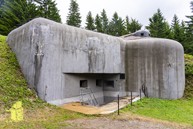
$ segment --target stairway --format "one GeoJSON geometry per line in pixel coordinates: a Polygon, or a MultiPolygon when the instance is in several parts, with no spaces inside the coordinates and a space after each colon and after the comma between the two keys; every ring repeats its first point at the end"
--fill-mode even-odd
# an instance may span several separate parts
{"type": "Polygon", "coordinates": [[[97,106],[98,104],[98,103],[95,97],[93,92],[92,91],[90,87],[80,87],[80,104],[83,105],[84,105],[86,101],[84,100],[84,96],[87,95],[89,95],[89,103],[90,101],[89,105],[92,105],[97,106]]]}

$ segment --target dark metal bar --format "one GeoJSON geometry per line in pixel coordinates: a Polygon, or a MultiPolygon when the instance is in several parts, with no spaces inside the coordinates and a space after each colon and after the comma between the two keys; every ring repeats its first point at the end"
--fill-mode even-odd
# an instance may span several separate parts
{"type": "Polygon", "coordinates": [[[141,100],[141,88],[140,90],[140,102],[141,100]]]}
{"type": "Polygon", "coordinates": [[[119,94],[118,96],[118,116],[119,114],[119,94]]]}
{"type": "Polygon", "coordinates": [[[131,107],[132,105],[132,90],[131,92],[131,107]]]}
{"type": "Polygon", "coordinates": [[[146,91],[147,97],[148,99],[148,91],[146,86],[146,91]]]}

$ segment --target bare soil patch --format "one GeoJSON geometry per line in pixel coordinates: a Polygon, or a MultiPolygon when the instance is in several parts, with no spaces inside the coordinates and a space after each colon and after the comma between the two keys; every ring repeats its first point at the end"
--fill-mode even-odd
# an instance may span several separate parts
{"type": "Polygon", "coordinates": [[[80,119],[68,121],[64,122],[67,123],[72,126],[68,127],[68,128],[89,129],[137,129],[135,128],[140,129],[168,129],[173,128],[165,125],[164,125],[152,123],[144,121],[134,120],[117,119],[113,120],[106,118],[102,118],[104,119],[90,119],[92,120],[84,119],[80,119]]]}
{"type": "Polygon", "coordinates": [[[178,129],[193,129],[190,125],[186,125],[173,122],[166,121],[152,118],[136,115],[126,114],[122,114],[118,116],[110,116],[106,118],[105,117],[101,118],[102,117],[95,119],[78,119],[65,121],[64,123],[66,123],[70,126],[67,127],[70,129],[137,129],[178,129]]]}

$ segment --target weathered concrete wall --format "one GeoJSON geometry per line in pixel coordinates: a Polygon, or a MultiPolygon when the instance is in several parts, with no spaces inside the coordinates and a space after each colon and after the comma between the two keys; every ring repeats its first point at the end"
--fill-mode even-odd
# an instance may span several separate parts
{"type": "Polygon", "coordinates": [[[151,38],[146,39],[132,40],[127,42],[126,47],[125,65],[126,67],[126,90],[138,92],[144,84],[148,89],[148,96],[153,97],[167,99],[177,99],[182,97],[184,92],[185,84],[185,79],[184,56],[184,51],[182,45],[176,41],[165,39],[151,38]]]}
{"type": "MultiPolygon", "coordinates": [[[[12,31],[8,36],[7,41],[12,49],[15,53],[22,70],[28,82],[31,87],[35,88],[39,96],[44,100],[50,101],[64,98],[65,91],[64,86],[65,82],[63,73],[119,73],[125,69],[121,66],[120,44],[124,42],[122,39],[111,36],[80,29],[78,28],[60,24],[46,19],[41,18],[37,18],[22,26],[12,31]]],[[[75,91],[71,91],[72,94],[75,91]]]]}
{"type": "Polygon", "coordinates": [[[42,99],[52,103],[58,104],[63,102],[67,102],[71,101],[70,97],[76,100],[79,93],[80,86],[79,83],[81,79],[88,78],[88,86],[93,88],[93,92],[97,93],[102,92],[98,96],[102,95],[107,98],[102,98],[98,97],[99,101],[108,101],[120,94],[121,96],[128,95],[128,92],[133,91],[138,92],[142,85],[143,84],[148,87],[149,96],[153,97],[171,99],[176,99],[181,97],[183,93],[185,81],[184,68],[183,47],[177,42],[171,40],[150,38],[144,39],[140,37],[133,36],[135,40],[130,40],[133,38],[126,36],[129,40],[127,41],[120,38],[77,28],[72,26],[64,25],[42,18],[37,18],[22,26],[12,31],[8,36],[7,41],[12,49],[15,53],[23,73],[30,86],[35,89],[38,94],[42,99]],[[115,87],[103,88],[97,88],[94,84],[99,77],[99,74],[104,79],[110,78],[114,80],[115,87]],[[126,78],[122,80],[118,77],[120,73],[125,73],[126,78]]]}

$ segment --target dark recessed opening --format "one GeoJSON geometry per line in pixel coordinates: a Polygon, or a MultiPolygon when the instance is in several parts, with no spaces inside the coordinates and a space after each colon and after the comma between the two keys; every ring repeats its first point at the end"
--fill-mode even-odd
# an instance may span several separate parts
{"type": "Polygon", "coordinates": [[[80,87],[85,87],[83,88],[87,87],[87,80],[80,80],[80,87]]]}
{"type": "Polygon", "coordinates": [[[114,87],[114,81],[112,80],[105,80],[104,82],[104,86],[107,87],[114,87]]]}
{"type": "Polygon", "coordinates": [[[141,36],[144,36],[144,33],[141,33],[141,36]]]}
{"type": "Polygon", "coordinates": [[[97,79],[96,82],[96,86],[101,87],[102,87],[102,80],[101,79],[97,79]]]}
{"type": "Polygon", "coordinates": [[[120,79],[125,79],[125,74],[120,74],[120,79]]]}
{"type": "Polygon", "coordinates": [[[150,33],[149,36],[151,36],[150,33]]]}

